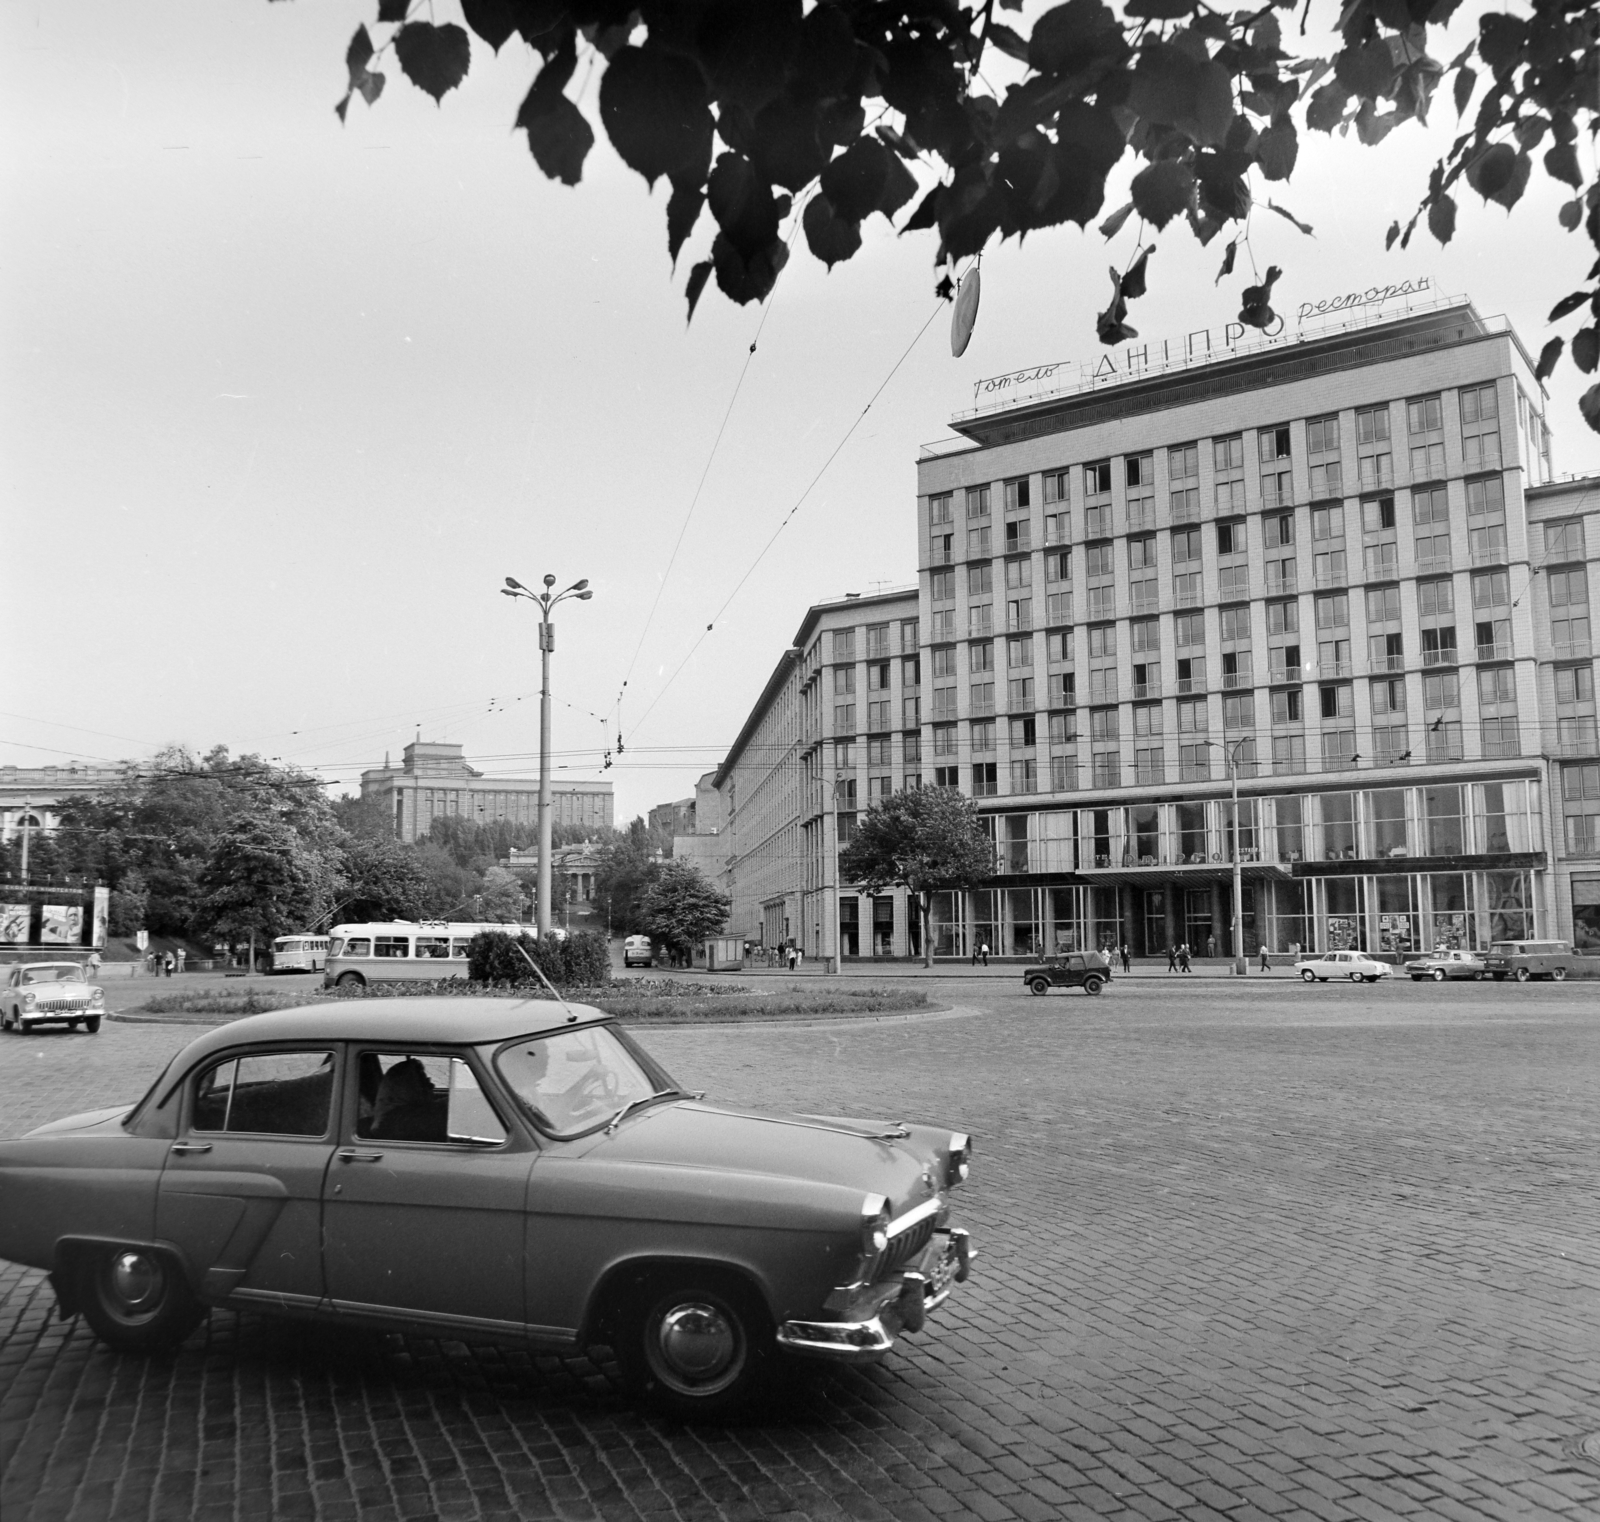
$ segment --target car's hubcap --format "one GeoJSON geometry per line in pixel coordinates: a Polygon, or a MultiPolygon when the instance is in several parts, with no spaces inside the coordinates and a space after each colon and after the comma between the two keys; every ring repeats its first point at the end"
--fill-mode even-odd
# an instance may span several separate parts
{"type": "Polygon", "coordinates": [[[658,1350],[667,1371],[681,1381],[702,1386],[726,1373],[736,1358],[739,1344],[738,1334],[729,1317],[717,1305],[701,1302],[677,1305],[661,1319],[656,1340],[658,1350]]]}
{"type": "Polygon", "coordinates": [[[158,1262],[145,1254],[136,1252],[122,1252],[114,1258],[111,1268],[111,1285],[121,1305],[129,1311],[138,1312],[148,1309],[160,1296],[164,1280],[162,1270],[158,1262]]]}

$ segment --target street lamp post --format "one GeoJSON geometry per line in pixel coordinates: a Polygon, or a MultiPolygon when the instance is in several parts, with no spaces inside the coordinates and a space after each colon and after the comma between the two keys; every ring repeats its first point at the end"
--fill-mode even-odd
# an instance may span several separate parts
{"type": "Polygon", "coordinates": [[[1203,743],[1223,750],[1228,763],[1232,794],[1232,939],[1235,975],[1244,976],[1248,974],[1248,963],[1243,944],[1242,901],[1242,872],[1239,829],[1239,805],[1237,759],[1239,749],[1250,737],[1244,737],[1230,745],[1209,739],[1203,743]]]}
{"type": "Polygon", "coordinates": [[[550,656],[554,646],[554,628],[550,615],[555,605],[571,597],[586,601],[594,596],[586,578],[559,593],[553,591],[556,578],[548,573],[543,579],[545,591],[538,593],[531,592],[512,577],[507,577],[501,594],[514,598],[525,598],[538,603],[542,615],[539,625],[539,643],[541,658],[540,751],[536,925],[539,940],[547,940],[551,928],[550,915],[552,839],[551,797],[551,721],[550,656]]]}

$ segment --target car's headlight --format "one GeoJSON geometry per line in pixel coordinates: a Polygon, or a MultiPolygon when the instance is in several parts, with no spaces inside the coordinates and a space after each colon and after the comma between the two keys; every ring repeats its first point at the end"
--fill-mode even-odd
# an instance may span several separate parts
{"type": "Polygon", "coordinates": [[[969,1176],[973,1147],[970,1136],[962,1133],[952,1133],[950,1138],[945,1183],[945,1188],[951,1188],[965,1181],[969,1176]]]}
{"type": "Polygon", "coordinates": [[[861,1212],[861,1249],[864,1258],[873,1259],[885,1251],[888,1244],[888,1229],[891,1219],[888,1200],[883,1195],[869,1194],[864,1197],[861,1212]]]}
{"type": "Polygon", "coordinates": [[[27,1008],[33,1008],[36,1003],[37,997],[35,993],[27,992],[22,997],[23,1006],[27,1008]]]}
{"type": "Polygon", "coordinates": [[[104,991],[99,988],[95,988],[90,991],[90,1003],[96,1005],[103,1004],[104,1000],[104,991]]]}

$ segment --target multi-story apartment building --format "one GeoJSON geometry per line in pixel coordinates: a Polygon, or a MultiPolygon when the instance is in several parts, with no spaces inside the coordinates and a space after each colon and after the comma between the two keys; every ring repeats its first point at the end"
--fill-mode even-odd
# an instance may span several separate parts
{"type": "Polygon", "coordinates": [[[908,916],[903,890],[872,896],[838,884],[837,851],[849,841],[858,814],[876,799],[929,780],[922,758],[921,659],[917,591],[910,588],[816,604],[809,610],[713,780],[721,796],[726,889],[733,896],[729,932],[770,948],[792,943],[812,957],[908,955],[920,952],[915,914],[908,916]]]}
{"type": "Polygon", "coordinates": [[[1127,942],[1137,952],[1229,946],[1233,852],[1243,860],[1241,915],[1247,949],[1347,946],[1387,953],[1529,935],[1571,936],[1600,950],[1600,780],[1589,607],[1600,592],[1600,480],[1554,483],[1540,386],[1517,335],[1458,300],[1397,318],[1206,357],[1151,366],[1128,354],[1120,375],[1020,400],[1007,384],[980,389],[1003,400],[954,419],[961,444],[925,452],[918,466],[923,781],[971,793],[992,822],[999,872],[983,889],[939,898],[932,928],[938,954],[961,954],[980,937],[1005,954],[1127,942]],[[1234,819],[1229,768],[1236,768],[1240,806],[1234,819]]]}

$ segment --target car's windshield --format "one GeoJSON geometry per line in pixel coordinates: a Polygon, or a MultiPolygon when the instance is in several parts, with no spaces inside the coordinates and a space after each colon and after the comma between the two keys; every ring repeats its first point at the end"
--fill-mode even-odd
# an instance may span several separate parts
{"type": "Polygon", "coordinates": [[[20,981],[23,985],[81,981],[83,977],[82,969],[75,964],[37,966],[24,970],[20,981]]]}
{"type": "Polygon", "coordinates": [[[597,1127],[634,1102],[675,1088],[669,1077],[611,1027],[594,1026],[513,1042],[499,1051],[494,1061],[505,1082],[541,1128],[558,1136],[571,1136],[597,1127]]]}

